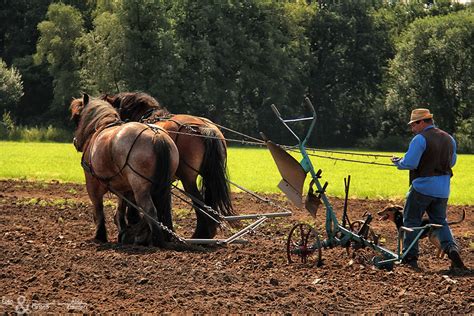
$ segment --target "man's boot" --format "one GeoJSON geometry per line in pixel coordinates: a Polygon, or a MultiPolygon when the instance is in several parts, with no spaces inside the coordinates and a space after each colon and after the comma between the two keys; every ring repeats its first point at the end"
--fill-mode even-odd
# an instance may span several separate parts
{"type": "Polygon", "coordinates": [[[459,250],[457,246],[458,245],[450,245],[446,250],[446,252],[448,256],[452,263],[450,268],[459,269],[465,270],[466,268],[461,258],[459,250]]]}

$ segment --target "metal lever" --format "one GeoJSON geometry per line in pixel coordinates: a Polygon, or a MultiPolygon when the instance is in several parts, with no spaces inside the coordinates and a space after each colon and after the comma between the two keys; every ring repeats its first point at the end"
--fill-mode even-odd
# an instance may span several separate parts
{"type": "Polygon", "coordinates": [[[271,104],[271,107],[273,111],[277,116],[277,117],[281,118],[281,115],[278,110],[274,104],[271,104]]]}
{"type": "Polygon", "coordinates": [[[321,178],[322,170],[323,169],[319,169],[316,173],[315,175],[317,178],[321,178]]]}
{"type": "Polygon", "coordinates": [[[279,119],[295,138],[298,141],[300,148],[304,148],[305,145],[314,127],[316,119],[316,113],[314,107],[309,99],[310,98],[305,97],[305,104],[311,109],[312,113],[312,117],[307,117],[292,119],[283,119],[277,107],[273,104],[270,105],[273,111],[279,119]],[[312,121],[309,127],[303,140],[300,139],[300,138],[287,123],[300,122],[304,121],[308,121],[308,120],[312,121]]]}
{"type": "Polygon", "coordinates": [[[314,107],[312,103],[308,97],[305,97],[305,103],[312,112],[313,114],[313,118],[316,117],[316,112],[314,107]]]}
{"type": "Polygon", "coordinates": [[[325,182],[325,183],[321,189],[322,190],[317,190],[316,193],[319,193],[320,197],[322,193],[323,195],[328,185],[328,182],[325,182]]]}

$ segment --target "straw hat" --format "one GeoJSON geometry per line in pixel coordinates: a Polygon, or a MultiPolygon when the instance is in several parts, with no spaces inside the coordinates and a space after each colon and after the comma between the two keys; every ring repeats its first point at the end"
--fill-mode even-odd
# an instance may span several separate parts
{"type": "Polygon", "coordinates": [[[408,125],[412,124],[413,123],[424,119],[428,119],[433,118],[433,114],[430,113],[429,109],[421,108],[417,108],[419,109],[414,109],[411,113],[410,122],[409,120],[408,125]]]}

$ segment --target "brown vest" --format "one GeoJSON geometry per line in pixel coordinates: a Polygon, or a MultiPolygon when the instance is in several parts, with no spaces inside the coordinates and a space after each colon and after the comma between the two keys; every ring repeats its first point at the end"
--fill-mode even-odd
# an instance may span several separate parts
{"type": "Polygon", "coordinates": [[[410,170],[410,185],[413,180],[419,177],[424,177],[444,175],[453,175],[451,164],[454,148],[450,135],[439,128],[431,128],[420,133],[426,139],[426,148],[422,155],[419,163],[417,169],[413,170],[410,170]]]}

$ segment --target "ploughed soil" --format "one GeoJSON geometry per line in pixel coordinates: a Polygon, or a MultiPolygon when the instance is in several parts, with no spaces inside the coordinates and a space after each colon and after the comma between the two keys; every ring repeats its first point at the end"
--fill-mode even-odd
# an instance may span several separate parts
{"type": "MultiPolygon", "coordinates": [[[[349,254],[341,247],[323,250],[323,265],[317,268],[313,259],[306,263],[288,263],[286,252],[287,235],[294,224],[301,222],[310,223],[320,229],[324,221],[323,206],[314,221],[306,211],[296,209],[289,205],[281,195],[266,196],[294,212],[291,217],[269,219],[252,234],[244,237],[250,242],[246,244],[175,250],[117,244],[117,229],[112,218],[116,203],[113,196],[107,196],[106,208],[109,243],[99,244],[92,239],[95,228],[92,217],[92,207],[83,185],[16,181],[0,180],[0,274],[2,299],[1,312],[114,312],[235,313],[239,312],[262,313],[441,313],[465,314],[474,312],[474,277],[472,270],[462,273],[451,273],[449,259],[436,257],[436,248],[425,238],[420,243],[420,271],[396,264],[392,271],[380,270],[371,265],[372,251],[365,248],[349,254]]],[[[350,200],[348,208],[351,221],[362,218],[365,211],[374,214],[372,229],[388,249],[396,250],[396,230],[393,223],[377,220],[376,212],[394,201],[350,200]]],[[[450,220],[458,219],[464,209],[467,218],[462,222],[451,227],[462,248],[462,257],[468,267],[474,268],[474,206],[450,206],[448,216],[450,220]]],[[[194,213],[188,205],[175,198],[173,206],[175,229],[179,235],[189,238],[195,227],[194,213]]],[[[235,208],[240,215],[280,211],[276,207],[257,201],[247,194],[237,193],[233,196],[235,208]]],[[[344,201],[330,198],[340,219],[344,201]]],[[[229,236],[237,230],[224,228],[218,236],[229,236]]]]}

